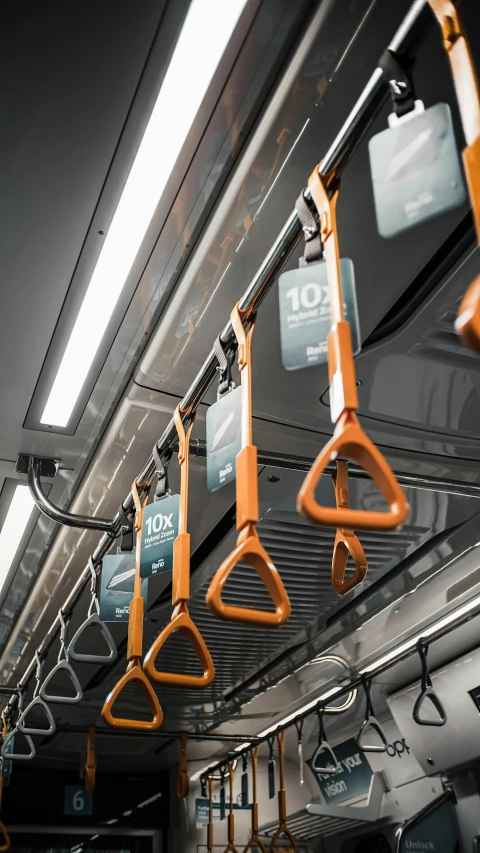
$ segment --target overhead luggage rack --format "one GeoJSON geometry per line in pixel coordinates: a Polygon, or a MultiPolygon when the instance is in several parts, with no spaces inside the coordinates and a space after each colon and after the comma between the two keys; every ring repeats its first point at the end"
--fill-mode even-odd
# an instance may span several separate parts
{"type": "MultiPolygon", "coordinates": [[[[315,797],[307,806],[305,810],[299,811],[288,817],[288,824],[295,836],[301,840],[309,841],[319,836],[324,837],[350,831],[369,823],[377,823],[382,820],[380,813],[384,794],[387,789],[382,773],[378,772],[373,774],[366,805],[326,805],[322,803],[320,797],[315,797]]],[[[278,822],[272,822],[263,826],[260,831],[261,837],[272,838],[277,828],[278,822]]]]}

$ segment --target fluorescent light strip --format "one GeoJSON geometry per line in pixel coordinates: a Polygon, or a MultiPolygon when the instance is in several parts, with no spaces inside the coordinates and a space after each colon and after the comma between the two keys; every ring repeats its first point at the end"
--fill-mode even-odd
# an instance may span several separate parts
{"type": "Polygon", "coordinates": [[[0,533],[0,589],[2,588],[15,557],[35,504],[27,485],[17,485],[3,524],[0,533]]]}
{"type": "Polygon", "coordinates": [[[41,418],[41,423],[63,427],[67,425],[115,307],[173,168],[247,0],[192,0],[191,4],[155,105],[100,254],[41,418]]]}

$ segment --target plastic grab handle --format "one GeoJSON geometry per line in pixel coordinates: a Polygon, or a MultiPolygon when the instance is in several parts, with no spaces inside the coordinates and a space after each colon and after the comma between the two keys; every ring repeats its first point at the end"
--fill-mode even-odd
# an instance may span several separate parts
{"type": "Polygon", "coordinates": [[[163,719],[163,713],[159,701],[151,684],[141,668],[139,661],[134,659],[130,663],[126,672],[109,694],[101,712],[101,716],[105,723],[113,728],[142,732],[154,731],[161,726],[163,719]],[[146,721],[114,717],[112,712],[114,704],[122,691],[130,682],[136,683],[146,699],[152,714],[152,719],[146,721]]]}
{"type": "Polygon", "coordinates": [[[92,794],[95,787],[96,770],[95,757],[95,744],[96,730],[95,726],[90,726],[88,731],[87,746],[87,756],[85,768],[85,790],[87,794],[92,794]]]}
{"type": "Polygon", "coordinates": [[[114,662],[117,657],[117,650],[115,642],[109,629],[105,623],[101,620],[99,614],[93,612],[78,629],[71,640],[67,650],[67,657],[77,662],[82,662],[96,664],[106,664],[114,662]],[[88,628],[97,625],[109,649],[108,654],[93,654],[83,653],[76,651],[75,647],[79,639],[88,628]]]}
{"type": "Polygon", "coordinates": [[[318,456],[307,475],[297,498],[297,510],[315,524],[335,527],[360,528],[372,530],[392,530],[404,522],[407,516],[409,507],[404,494],[385,458],[362,430],[355,415],[349,411],[338,423],[331,440],[327,443],[318,456]],[[347,456],[361,465],[370,476],[384,497],[389,507],[387,512],[378,512],[354,509],[347,507],[330,508],[319,505],[315,498],[315,489],[329,462],[335,460],[338,455],[347,456]]]}
{"type": "Polygon", "coordinates": [[[259,540],[254,525],[248,525],[238,536],[236,548],[224,561],[213,578],[206,596],[206,602],[211,611],[218,617],[222,619],[266,626],[278,626],[286,622],[290,616],[291,608],[288,596],[280,576],[271,559],[259,540]],[[263,582],[270,595],[276,610],[272,612],[241,607],[225,604],[222,599],[223,588],[229,576],[233,570],[241,562],[245,562],[253,568],[263,582]]]}
{"type": "MultiPolygon", "coordinates": [[[[340,595],[344,595],[363,581],[367,572],[368,566],[363,547],[353,529],[343,527],[337,530],[332,557],[332,585],[335,592],[340,595]],[[355,573],[346,580],[344,578],[349,556],[353,559],[355,566],[355,573]]],[[[349,508],[348,485],[348,463],[337,459],[336,468],[336,473],[332,475],[336,498],[336,506],[349,508]]]]}
{"type": "Polygon", "coordinates": [[[278,792],[279,825],[272,839],[270,846],[270,853],[298,853],[297,843],[286,822],[287,813],[285,783],[284,760],[285,760],[284,747],[285,731],[281,731],[277,736],[280,772],[280,789],[278,792]],[[291,847],[287,848],[283,846],[285,836],[291,845],[291,847]],[[281,848],[277,848],[276,843],[283,835],[281,848]]]}
{"type": "Polygon", "coordinates": [[[146,655],[144,661],[143,668],[148,677],[154,682],[189,688],[204,688],[211,684],[215,677],[215,668],[209,651],[199,630],[189,615],[188,608],[185,602],[181,602],[179,606],[175,609],[170,622],[159,634],[146,655]],[[199,661],[203,671],[203,675],[195,676],[178,673],[163,672],[156,669],[155,664],[156,659],[161,649],[171,635],[179,631],[190,644],[199,661]]]}
{"type": "Polygon", "coordinates": [[[47,736],[51,735],[55,732],[56,726],[52,713],[46,702],[39,696],[38,696],[33,699],[22,713],[17,723],[17,728],[20,733],[27,735],[40,735],[47,736]],[[44,712],[49,727],[42,727],[28,726],[25,721],[29,714],[36,706],[40,707],[44,712]]]}
{"type": "Polygon", "coordinates": [[[9,850],[11,846],[10,838],[7,830],[3,822],[0,819],[0,832],[3,837],[3,842],[0,846],[0,853],[2,853],[9,850]]]}

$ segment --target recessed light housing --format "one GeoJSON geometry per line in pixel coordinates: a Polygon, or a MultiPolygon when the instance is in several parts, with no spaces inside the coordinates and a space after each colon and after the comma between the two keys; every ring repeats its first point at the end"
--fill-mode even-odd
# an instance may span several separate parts
{"type": "Polygon", "coordinates": [[[149,121],[109,229],[40,420],[42,424],[65,428],[68,423],[116,305],[176,161],[247,0],[192,0],[191,4],[149,121]]]}

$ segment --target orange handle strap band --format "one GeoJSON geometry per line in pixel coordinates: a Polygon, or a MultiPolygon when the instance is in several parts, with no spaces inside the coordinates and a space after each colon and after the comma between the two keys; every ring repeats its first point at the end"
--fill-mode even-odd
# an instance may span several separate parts
{"type": "Polygon", "coordinates": [[[214,783],[213,774],[208,777],[209,793],[209,820],[207,830],[207,853],[213,853],[213,789],[214,783]]]}
{"type": "Polygon", "coordinates": [[[206,596],[207,605],[217,617],[228,620],[268,626],[278,626],[287,621],[291,611],[290,601],[277,569],[260,541],[255,526],[259,518],[257,449],[252,442],[251,340],[255,322],[252,318],[248,334],[245,330],[242,319],[245,315],[236,304],[231,314],[231,321],[238,344],[238,363],[240,368],[242,396],[242,448],[236,459],[236,525],[239,532],[236,547],[220,566],[212,580],[206,596]],[[268,590],[275,608],[274,612],[234,606],[225,604],[222,599],[222,590],[231,572],[242,561],[253,567],[268,590]]]}
{"type": "MultiPolygon", "coordinates": [[[[332,585],[335,592],[340,595],[344,595],[363,581],[366,575],[368,566],[363,547],[352,528],[339,528],[336,533],[332,561],[332,585]],[[345,581],[345,573],[349,556],[353,559],[355,566],[355,573],[345,581]]],[[[348,462],[336,460],[336,473],[332,474],[332,479],[335,491],[337,507],[349,507],[348,484],[348,462]]]]}
{"type": "Polygon", "coordinates": [[[229,778],[229,796],[230,800],[229,804],[228,825],[228,844],[223,853],[239,853],[234,843],[235,828],[234,825],[233,798],[234,763],[232,762],[228,764],[229,778]]]}
{"type": "Polygon", "coordinates": [[[190,426],[185,430],[182,418],[183,414],[178,405],[174,413],[174,420],[179,438],[178,458],[181,472],[179,532],[174,542],[173,557],[172,602],[174,608],[171,620],[165,628],[159,633],[145,657],[144,670],[148,677],[154,682],[189,688],[204,688],[211,684],[215,676],[215,668],[209,651],[199,630],[189,615],[187,603],[190,596],[190,536],[187,531],[189,464],[189,447],[190,437],[194,422],[194,415],[190,415],[190,426]],[[203,674],[196,676],[160,671],[155,665],[158,654],[170,636],[179,631],[190,644],[200,663],[203,674]]]}
{"type": "Polygon", "coordinates": [[[159,701],[151,684],[142,669],[140,662],[143,649],[143,635],[144,601],[141,595],[141,582],[140,571],[143,509],[148,498],[148,493],[142,502],[139,495],[137,480],[132,483],[132,491],[136,512],[135,522],[136,538],[136,561],[134,583],[134,594],[130,606],[128,631],[127,658],[129,662],[126,672],[110,692],[103,707],[101,714],[104,721],[110,726],[114,728],[136,731],[153,731],[159,728],[163,720],[163,714],[159,701]],[[134,682],[138,687],[145,698],[152,713],[152,720],[138,720],[114,717],[112,713],[114,704],[123,690],[130,682],[134,682]]]}
{"type": "Polygon", "coordinates": [[[259,835],[258,803],[257,796],[257,778],[258,756],[259,747],[257,746],[250,750],[252,770],[252,807],[251,830],[251,836],[244,849],[243,853],[247,853],[254,845],[263,853],[267,853],[266,849],[259,835]]]}
{"type": "Polygon", "coordinates": [[[3,838],[3,843],[0,844],[0,853],[3,853],[3,851],[7,851],[11,848],[11,843],[9,835],[4,823],[0,819],[0,833],[3,838]]]}
{"type": "Polygon", "coordinates": [[[480,90],[473,59],[460,16],[453,0],[428,0],[431,7],[441,27],[444,43],[450,62],[465,137],[467,145],[463,153],[463,158],[470,198],[473,210],[478,239],[480,239],[480,90]]]}
{"type": "Polygon", "coordinates": [[[181,735],[180,748],[180,758],[179,769],[177,779],[177,799],[184,799],[189,794],[189,777],[186,753],[188,738],[187,732],[183,731],[181,735]]]}
{"type": "MultiPolygon", "coordinates": [[[[279,762],[280,789],[278,793],[279,821],[279,826],[272,839],[270,846],[270,853],[280,853],[281,848],[281,853],[297,853],[298,849],[295,839],[292,834],[286,823],[287,816],[286,799],[285,782],[284,763],[285,759],[284,748],[285,730],[277,734],[279,762]],[[277,842],[282,835],[284,835],[292,847],[286,849],[283,845],[280,849],[276,847],[277,842]]],[[[282,839],[283,844],[286,842],[282,839]]]]}
{"type": "Polygon", "coordinates": [[[2,729],[2,737],[4,740],[9,731],[9,727],[7,719],[6,709],[3,709],[1,713],[2,729]]]}
{"type": "MultiPolygon", "coordinates": [[[[462,22],[455,4],[450,0],[429,0],[430,5],[441,27],[444,43],[450,62],[465,137],[467,145],[463,152],[463,161],[478,239],[480,242],[480,90],[473,60],[462,22]]],[[[467,290],[461,304],[455,326],[457,331],[472,349],[480,353],[480,275],[467,290]]]]}
{"type": "Polygon", "coordinates": [[[96,765],[95,762],[95,742],[96,730],[95,726],[90,726],[88,731],[87,748],[87,756],[85,768],[85,790],[87,794],[93,793],[95,786],[96,765]]]}
{"type": "Polygon", "coordinates": [[[327,187],[333,182],[320,174],[317,166],[309,180],[309,188],[319,215],[321,236],[327,268],[332,326],[328,338],[328,361],[330,386],[331,418],[336,425],[332,438],[321,451],[305,479],[297,499],[297,509],[313,523],[340,528],[360,528],[376,530],[391,530],[403,523],[408,513],[408,504],[403,492],[386,460],[361,428],[356,415],[358,404],[354,361],[351,341],[350,324],[344,320],[343,301],[336,219],[336,206],[338,195],[338,185],[334,188],[331,200],[327,187]],[[348,456],[364,468],[382,493],[389,507],[387,512],[355,510],[345,506],[333,508],[320,506],[315,499],[315,490],[327,464],[341,455],[348,456]]]}

